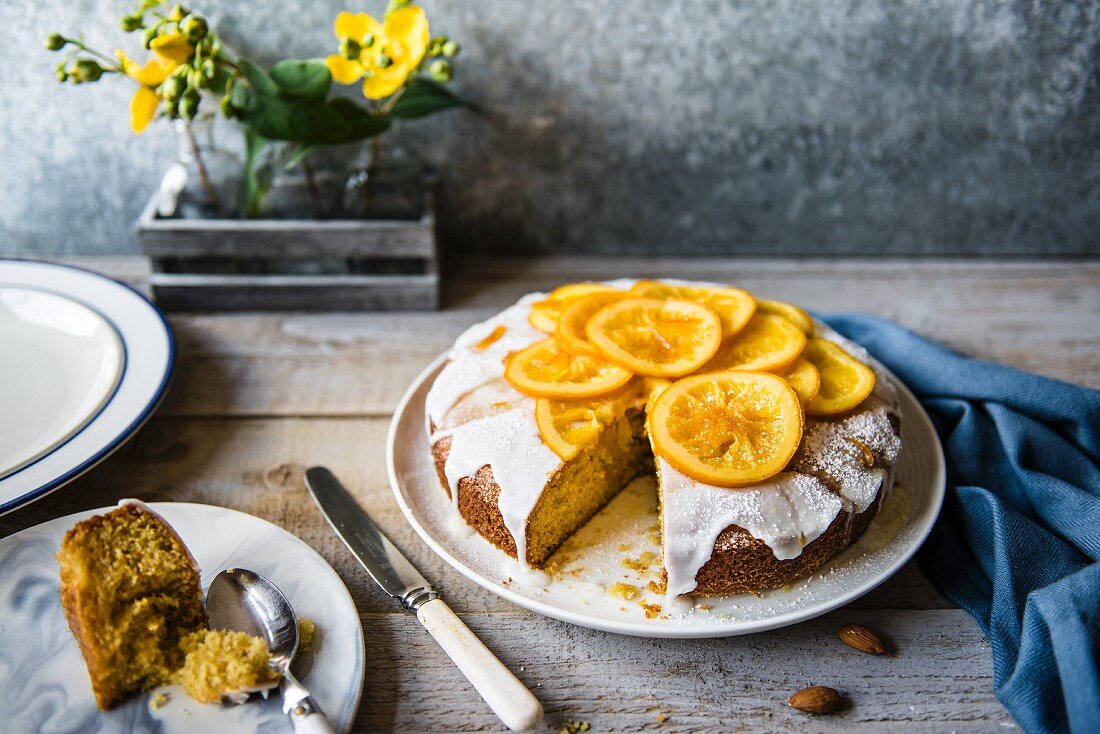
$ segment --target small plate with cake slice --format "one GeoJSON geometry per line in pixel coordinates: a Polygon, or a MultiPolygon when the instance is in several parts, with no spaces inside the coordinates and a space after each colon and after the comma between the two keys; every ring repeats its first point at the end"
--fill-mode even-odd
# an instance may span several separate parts
{"type": "Polygon", "coordinates": [[[525,608],[574,624],[619,633],[659,637],[704,637],[743,634],[789,625],[825,613],[866,593],[901,569],[928,535],[940,509],[945,489],[945,462],[934,427],[912,393],[868,353],[792,304],[758,299],[743,290],[713,283],[626,280],[572,284],[527,296],[494,317],[471,327],[412,383],[390,425],[387,457],[392,488],[410,524],[444,560],[478,584],[525,608]]]}
{"type": "Polygon", "coordinates": [[[122,502],[118,507],[82,512],[41,524],[0,540],[0,714],[3,730],[65,733],[194,732],[242,733],[292,731],[276,689],[280,674],[272,671],[265,641],[236,631],[208,629],[202,591],[223,568],[247,568],[271,580],[288,597],[299,620],[299,648],[292,670],[313,695],[337,732],[350,730],[364,683],[364,640],[358,612],[344,584],[323,558],[293,535],[259,518],[224,508],[199,504],[122,502]]]}

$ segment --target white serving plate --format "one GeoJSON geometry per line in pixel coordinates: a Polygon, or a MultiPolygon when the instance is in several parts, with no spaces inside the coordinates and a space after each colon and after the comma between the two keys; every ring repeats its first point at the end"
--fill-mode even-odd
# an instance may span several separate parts
{"type": "Polygon", "coordinates": [[[156,307],[131,288],[103,276],[75,268],[31,261],[0,260],[0,514],[11,511],[65,484],[107,457],[142,425],[164,396],[174,363],[174,339],[166,320],[156,307]]]}
{"type": "MultiPolygon", "coordinates": [[[[45,523],[0,540],[0,664],[0,727],[3,731],[90,734],[155,733],[159,734],[292,732],[277,693],[266,700],[254,700],[240,706],[198,704],[175,685],[156,689],[169,695],[168,703],[157,709],[149,706],[153,691],[132,697],[106,713],[97,710],[84,663],[60,605],[57,554],[64,533],[80,520],[114,509],[109,507],[78,513],[45,523]]],[[[200,565],[204,590],[219,571],[231,567],[248,568],[268,578],[285,593],[298,615],[315,621],[317,632],[314,646],[295,663],[295,671],[329,717],[337,732],[347,732],[353,722],[364,682],[364,641],[358,612],[343,582],[321,556],[287,531],[254,516],[219,507],[186,503],[151,503],[149,507],[163,516],[178,532],[200,565]]]]}
{"type": "Polygon", "coordinates": [[[660,550],[657,537],[656,485],[652,479],[638,479],[555,554],[559,567],[549,580],[543,574],[524,574],[512,560],[469,528],[455,511],[439,483],[427,441],[424,402],[433,381],[447,359],[444,354],[427,367],[412,384],[398,406],[388,435],[387,466],[396,500],[413,528],[440,557],[468,578],[501,597],[540,614],[593,629],[647,637],[694,638],[739,635],[786,626],[819,616],[862,596],[895,574],[915,553],[929,533],[942,505],[945,488],[945,463],[939,439],[926,413],[911,392],[891,374],[901,401],[903,454],[896,468],[896,487],[866,533],[859,541],[820,570],[785,589],[720,598],[676,599],[671,603],[647,586],[660,574],[660,550]],[[616,584],[627,584],[636,589],[634,598],[626,599],[608,592],[616,584]]]}

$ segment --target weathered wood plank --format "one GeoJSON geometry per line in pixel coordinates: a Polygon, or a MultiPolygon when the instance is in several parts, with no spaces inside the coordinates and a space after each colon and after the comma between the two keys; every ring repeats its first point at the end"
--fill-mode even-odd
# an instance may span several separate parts
{"type": "MultiPolygon", "coordinates": [[[[463,619],[540,698],[546,711],[545,731],[557,731],[564,721],[587,721],[593,732],[772,732],[839,731],[862,725],[870,730],[994,732],[1016,727],[993,695],[988,645],[972,619],[962,611],[844,610],[797,626],[753,636],[710,640],[653,640],[610,635],[528,615],[466,614],[463,619]],[[786,705],[789,694],[813,684],[831,685],[849,696],[853,706],[840,715],[812,718],[786,705]],[[890,641],[891,655],[876,657],[849,649],[836,639],[836,629],[845,622],[865,623],[890,641]]],[[[368,659],[373,660],[355,727],[363,731],[501,731],[502,727],[414,619],[388,615],[364,615],[368,659]]]]}
{"type": "MultiPolygon", "coordinates": [[[[174,415],[389,415],[410,381],[467,326],[487,317],[527,291],[548,288],[565,280],[647,272],[625,260],[621,270],[591,266],[588,271],[504,272],[497,277],[464,271],[449,277],[450,307],[439,313],[348,314],[284,314],[172,317],[180,339],[180,372],[189,378],[178,380],[162,413],[174,415]]],[[[1026,268],[959,265],[958,270],[935,264],[909,263],[891,267],[852,264],[846,269],[830,263],[811,273],[772,263],[743,265],[734,273],[726,261],[716,261],[712,270],[695,260],[689,274],[682,265],[672,274],[729,279],[746,285],[762,295],[795,301],[820,311],[863,310],[889,317],[968,354],[995,360],[1068,381],[1100,388],[1100,331],[1094,315],[1100,312],[1100,267],[1084,263],[1071,267],[1036,265],[1026,268]]]]}
{"type": "MultiPolygon", "coordinates": [[[[361,612],[393,612],[393,602],[379,592],[326,524],[304,489],[300,472],[313,463],[331,467],[385,531],[460,612],[511,611],[517,608],[480,588],[449,567],[422,542],[400,512],[389,486],[384,463],[387,419],[233,419],[154,419],[130,444],[90,474],[35,503],[0,518],[0,536],[76,511],[115,504],[120,498],[135,497],[148,501],[186,501],[219,505],[248,512],[286,528],[320,552],[347,583],[361,612]]],[[[859,608],[950,608],[915,564],[909,564],[903,572],[852,605],[859,608]]]]}

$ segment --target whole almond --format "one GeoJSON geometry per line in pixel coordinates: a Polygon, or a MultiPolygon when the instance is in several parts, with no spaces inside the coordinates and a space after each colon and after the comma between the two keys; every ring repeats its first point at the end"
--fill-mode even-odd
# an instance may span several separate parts
{"type": "Polygon", "coordinates": [[[853,648],[869,654],[881,655],[885,653],[885,647],[878,636],[866,627],[854,624],[845,624],[838,631],[838,636],[841,641],[853,648]]]}
{"type": "Polygon", "coordinates": [[[845,704],[845,700],[837,690],[824,686],[812,686],[801,690],[792,695],[788,701],[789,705],[802,711],[815,715],[832,713],[842,708],[845,704]]]}

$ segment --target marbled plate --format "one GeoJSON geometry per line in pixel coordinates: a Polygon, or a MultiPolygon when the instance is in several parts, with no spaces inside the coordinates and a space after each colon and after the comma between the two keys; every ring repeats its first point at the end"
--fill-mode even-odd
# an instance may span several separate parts
{"type": "MultiPolygon", "coordinates": [[[[0,731],[88,734],[133,732],[182,733],[201,731],[219,734],[292,731],[276,696],[238,706],[201,705],[178,689],[165,686],[170,701],[156,710],[149,705],[152,692],[137,695],[108,712],[100,712],[94,700],[83,661],[60,606],[57,554],[63,534],[78,521],[113,508],[102,508],[53,520],[0,540],[0,693],[0,731]]],[[[364,641],[359,615],[343,582],[322,557],[289,532],[256,517],[220,507],[185,503],[153,503],[149,506],[175,527],[201,566],[203,588],[225,567],[241,567],[253,570],[274,581],[289,599],[298,615],[315,620],[317,633],[313,647],[295,662],[295,669],[339,732],[349,730],[357,708],[364,680],[364,641]]]]}

